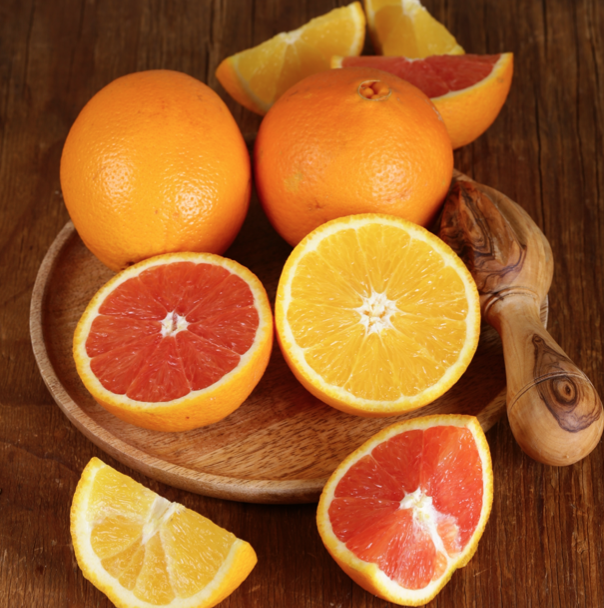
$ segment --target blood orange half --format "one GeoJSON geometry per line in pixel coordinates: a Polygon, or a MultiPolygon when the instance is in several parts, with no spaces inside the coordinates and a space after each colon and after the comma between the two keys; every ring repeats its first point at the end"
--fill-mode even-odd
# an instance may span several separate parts
{"type": "Polygon", "coordinates": [[[364,56],[360,57],[333,57],[331,62],[332,68],[349,67],[370,67],[391,73],[411,83],[428,95],[439,111],[450,135],[454,149],[472,142],[489,128],[498,115],[506,100],[510,89],[513,73],[513,53],[503,53],[492,55],[435,55],[420,59],[410,59],[403,57],[364,56]]]}
{"type": "Polygon", "coordinates": [[[413,419],[393,425],[381,431],[343,461],[327,482],[318,505],[317,520],[319,532],[327,549],[341,567],[363,588],[388,601],[407,606],[424,605],[439,592],[457,568],[464,566],[474,553],[489,516],[492,502],[493,482],[490,454],[484,433],[475,417],[456,415],[440,415],[413,419]]]}
{"type": "Polygon", "coordinates": [[[207,425],[222,419],[241,405],[259,381],[268,363],[273,339],[272,315],[266,292],[257,277],[242,265],[217,255],[202,253],[175,253],[154,257],[130,267],[115,276],[95,295],[82,316],[75,331],[73,350],[77,370],[84,384],[99,404],[123,420],[145,428],[167,431],[183,431],[207,425]]]}

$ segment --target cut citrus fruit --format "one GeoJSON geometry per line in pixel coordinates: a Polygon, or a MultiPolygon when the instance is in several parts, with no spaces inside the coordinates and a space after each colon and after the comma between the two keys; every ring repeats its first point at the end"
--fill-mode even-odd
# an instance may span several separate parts
{"type": "Polygon", "coordinates": [[[474,554],[490,514],[493,494],[493,476],[488,444],[476,417],[457,415],[437,415],[406,420],[382,430],[344,460],[333,473],[324,488],[318,505],[317,518],[319,532],[328,551],[345,572],[366,590],[390,602],[406,606],[425,605],[442,589],[456,569],[465,565],[474,554]]]}
{"type": "Polygon", "coordinates": [[[71,508],[71,536],[78,564],[85,578],[105,594],[119,608],[208,608],[214,606],[234,591],[246,578],[257,562],[256,554],[251,546],[199,514],[179,504],[169,501],[93,457],[84,470],[76,489],[71,508]]]}
{"type": "Polygon", "coordinates": [[[275,308],[277,335],[284,356],[294,374],[311,393],[337,409],[363,416],[387,416],[418,408],[436,399],[457,381],[468,365],[477,347],[480,325],[480,314],[477,288],[469,272],[459,257],[437,237],[423,228],[400,218],[377,214],[367,214],[341,218],[326,223],[312,232],[295,248],[285,264],[278,286],[275,308]]]}
{"type": "Polygon", "coordinates": [[[473,141],[488,129],[497,117],[507,98],[511,85],[513,73],[513,53],[503,53],[492,55],[437,55],[421,59],[410,60],[404,57],[380,57],[376,56],[346,57],[333,56],[331,64],[333,68],[352,67],[363,67],[379,69],[389,72],[411,83],[428,95],[438,110],[447,128],[454,150],[473,141]]]}
{"type": "Polygon", "coordinates": [[[453,35],[423,7],[419,0],[364,0],[370,34],[376,53],[386,55],[404,56],[410,58],[421,58],[437,54],[463,54],[464,50],[457,42],[453,35]]]}
{"type": "Polygon", "coordinates": [[[271,106],[288,88],[308,75],[329,69],[331,55],[359,55],[363,47],[365,35],[365,16],[359,1],[334,10],[312,20],[295,31],[281,33],[262,44],[229,57],[222,61],[216,71],[216,77],[229,94],[239,103],[250,110],[259,114],[265,114],[271,106]]]}
{"type": "Polygon", "coordinates": [[[272,315],[266,292],[256,276],[238,263],[214,254],[198,253],[178,253],[158,256],[134,265],[118,274],[97,292],[82,315],[75,332],[73,350],[77,371],[86,387],[99,404],[123,420],[148,429],[168,431],[183,431],[207,425],[222,419],[242,404],[261,378],[269,360],[273,337],[272,315]]]}

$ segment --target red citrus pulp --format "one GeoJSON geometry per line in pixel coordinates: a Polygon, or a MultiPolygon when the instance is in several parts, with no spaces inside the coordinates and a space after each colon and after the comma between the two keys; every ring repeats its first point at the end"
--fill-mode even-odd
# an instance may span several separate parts
{"type": "Polygon", "coordinates": [[[485,131],[494,122],[507,98],[510,89],[513,72],[513,53],[508,53],[488,55],[435,55],[420,59],[410,59],[403,57],[369,56],[353,57],[332,57],[331,68],[352,67],[364,67],[378,69],[391,73],[414,85],[427,95],[438,109],[449,132],[454,149],[470,143],[485,131]]]}
{"type": "Polygon", "coordinates": [[[380,432],[341,464],[325,486],[318,509],[319,530],[328,550],[348,574],[366,589],[387,600],[405,605],[423,604],[433,597],[446,583],[455,569],[466,564],[475,551],[489,514],[492,500],[492,474],[488,445],[477,421],[474,417],[442,415],[413,419],[392,426],[380,432]]]}
{"type": "Polygon", "coordinates": [[[235,262],[215,255],[190,253],[159,256],[133,266],[117,275],[97,293],[82,316],[74,337],[74,354],[79,374],[96,400],[119,417],[140,426],[162,430],[183,430],[211,423],[224,417],[244,401],[260,378],[267,364],[272,342],[272,319],[266,294],[260,282],[251,272],[235,262]]]}

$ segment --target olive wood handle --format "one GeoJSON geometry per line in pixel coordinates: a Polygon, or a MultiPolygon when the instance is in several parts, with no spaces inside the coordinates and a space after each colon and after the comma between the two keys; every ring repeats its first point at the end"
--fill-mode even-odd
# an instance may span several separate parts
{"type": "Polygon", "coordinates": [[[496,328],[502,340],[507,380],[507,408],[510,427],[518,443],[527,454],[536,460],[546,464],[557,466],[573,464],[588,455],[598,443],[604,427],[604,418],[601,401],[590,380],[568,357],[543,326],[539,317],[539,303],[536,294],[529,290],[512,288],[508,293],[500,294],[484,312],[488,322],[496,328]]]}

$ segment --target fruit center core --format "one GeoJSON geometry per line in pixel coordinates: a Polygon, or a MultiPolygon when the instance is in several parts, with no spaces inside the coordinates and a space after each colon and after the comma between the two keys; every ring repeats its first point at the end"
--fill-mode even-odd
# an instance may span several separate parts
{"type": "Polygon", "coordinates": [[[162,337],[174,336],[181,331],[186,330],[189,324],[184,316],[180,316],[177,312],[172,311],[167,314],[165,318],[161,322],[161,333],[162,337]]]}
{"type": "Polygon", "coordinates": [[[401,500],[399,509],[412,509],[414,518],[427,525],[429,525],[435,521],[437,512],[433,505],[433,498],[423,493],[422,489],[418,487],[414,492],[406,494],[406,496],[401,500]]]}
{"type": "Polygon", "coordinates": [[[364,327],[367,334],[374,333],[379,333],[384,330],[393,327],[391,320],[392,315],[398,310],[394,301],[388,299],[385,293],[378,293],[373,291],[369,297],[363,297],[363,302],[361,306],[356,309],[360,316],[360,322],[364,327]]]}
{"type": "Polygon", "coordinates": [[[391,90],[388,85],[379,81],[365,81],[359,85],[358,94],[362,97],[369,100],[380,101],[387,99],[391,95],[391,90]]]}
{"type": "Polygon", "coordinates": [[[439,533],[439,524],[442,523],[442,516],[434,506],[432,497],[425,494],[419,486],[414,492],[406,494],[400,503],[399,509],[411,509],[414,522],[419,525],[429,534],[437,552],[447,555],[443,540],[439,533]]]}
{"type": "Polygon", "coordinates": [[[147,543],[150,538],[152,538],[160,527],[171,518],[173,513],[178,510],[179,506],[177,503],[173,503],[160,496],[156,496],[156,497],[146,522],[143,527],[142,542],[143,545],[147,543]]]}

